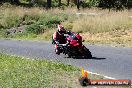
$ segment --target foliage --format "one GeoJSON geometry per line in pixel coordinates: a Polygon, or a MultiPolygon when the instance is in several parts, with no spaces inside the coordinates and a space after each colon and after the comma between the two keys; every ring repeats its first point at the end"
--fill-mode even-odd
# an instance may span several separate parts
{"type": "Polygon", "coordinates": [[[124,7],[128,7],[128,4],[127,4],[129,0],[100,0],[99,3],[99,7],[106,8],[110,8],[108,9],[115,8],[117,10],[123,9],[124,7]]]}
{"type": "MultiPolygon", "coordinates": [[[[75,80],[76,80],[78,76],[79,72],[79,69],[70,65],[65,65],[59,62],[58,63],[45,60],[30,59],[14,56],[7,55],[3,54],[0,54],[0,75],[0,87],[3,88],[8,88],[8,87],[12,88],[16,88],[20,87],[24,88],[28,87],[29,88],[37,88],[58,87],[64,87],[68,86],[71,87],[71,83],[74,84],[74,88],[77,84],[72,81],[75,80]],[[63,80],[64,79],[66,80],[63,80]]],[[[76,82],[78,82],[77,80],[76,82]]],[[[73,88],[73,85],[72,86],[73,88]]]]}
{"type": "MultiPolygon", "coordinates": [[[[107,8],[112,9],[110,8],[114,8],[118,10],[119,10],[125,7],[130,7],[129,4],[130,3],[131,3],[132,6],[132,2],[131,2],[128,2],[132,0],[82,0],[80,3],[83,8],[90,7],[96,7],[107,8]]],[[[50,5],[48,6],[50,9],[51,5],[53,7],[60,7],[59,2],[59,0],[50,0],[52,1],[48,0],[49,1],[51,2],[47,2],[47,0],[8,0],[4,1],[2,0],[1,3],[2,1],[5,2],[9,2],[14,3],[18,5],[21,5],[23,1],[24,2],[28,2],[30,4],[27,6],[36,6],[43,7],[47,8],[47,5],[50,5]]],[[[66,7],[66,5],[68,2],[64,0],[61,0],[61,7],[64,7],[62,8],[66,7]]],[[[73,6],[74,3],[74,6],[77,5],[77,1],[75,0],[70,0],[71,4],[70,2],[70,6],[73,6]]]]}
{"type": "Polygon", "coordinates": [[[0,14],[3,15],[3,18],[0,19],[0,28],[4,28],[5,29],[6,28],[17,27],[21,21],[21,20],[19,16],[15,14],[7,13],[6,15],[4,14],[0,14]]]}
{"type": "Polygon", "coordinates": [[[93,7],[97,7],[99,4],[99,0],[84,0],[81,5],[82,5],[83,8],[90,7],[88,8],[93,7]]]}
{"type": "Polygon", "coordinates": [[[37,23],[29,25],[26,27],[26,32],[29,33],[38,34],[42,33],[43,29],[43,26],[41,26],[37,23]]]}
{"type": "MultiPolygon", "coordinates": [[[[63,10],[55,8],[49,10],[45,10],[42,8],[36,7],[28,8],[16,6],[8,4],[5,4],[0,7],[0,37],[9,38],[15,38],[22,39],[20,38],[27,39],[38,39],[47,40],[51,39],[51,37],[53,33],[57,23],[61,22],[67,30],[68,29],[74,31],[74,32],[87,33],[93,34],[93,36],[100,34],[98,33],[103,33],[101,34],[108,32],[122,30],[131,30],[132,26],[132,20],[129,16],[131,13],[131,11],[129,10],[120,11],[116,12],[117,11],[111,10],[109,13],[109,10],[95,9],[88,9],[80,10],[80,13],[84,13],[87,15],[84,15],[76,16],[76,9],[72,8],[73,9],[70,8],[63,10]],[[24,33],[12,33],[8,35],[6,35],[8,30],[13,29],[14,29],[19,32],[19,28],[17,27],[22,27],[22,31],[24,31],[24,33]],[[90,11],[93,14],[89,15],[90,11]],[[25,28],[26,25],[26,30],[25,28]],[[23,27],[24,25],[24,29],[23,27]]],[[[124,42],[121,42],[116,40],[118,40],[117,36],[116,38],[111,41],[113,42],[115,41],[122,43],[127,43],[127,44],[131,45],[131,35],[130,38],[126,39],[125,37],[124,42]],[[126,42],[125,41],[129,40],[126,42]]],[[[97,37],[96,36],[94,41],[90,40],[90,41],[94,42],[95,40],[99,38],[97,37]]],[[[118,36],[122,36],[123,35],[119,33],[118,36]]],[[[104,41],[105,43],[105,39],[101,41],[104,41]]],[[[98,42],[102,40],[98,40],[97,42],[98,42]]],[[[129,37],[129,36],[131,34],[127,35],[129,37]]],[[[124,38],[120,39],[123,40],[123,39],[124,38]]],[[[108,42],[110,40],[109,38],[108,42]]]]}
{"type": "Polygon", "coordinates": [[[69,15],[65,13],[61,12],[57,13],[56,12],[48,11],[47,12],[43,10],[42,10],[39,8],[34,8],[26,9],[21,7],[17,7],[9,4],[5,4],[0,7],[1,8],[0,13],[1,11],[0,16],[0,25],[1,35],[1,36],[6,37],[13,37],[15,36],[13,32],[13,35],[10,35],[6,36],[8,35],[3,36],[5,33],[6,35],[6,30],[7,30],[11,29],[10,30],[14,29],[19,31],[17,27],[20,27],[25,25],[26,27],[26,29],[21,29],[24,30],[25,30],[25,32],[33,34],[38,34],[36,35],[43,33],[44,31],[45,30],[55,28],[58,23],[63,22],[66,20],[68,20],[69,15]],[[1,30],[1,29],[5,29],[3,30],[1,30]]]}
{"type": "Polygon", "coordinates": [[[51,28],[56,24],[62,21],[61,20],[58,16],[46,15],[48,16],[45,16],[41,17],[38,21],[39,24],[44,25],[49,28],[51,28]]]}
{"type": "Polygon", "coordinates": [[[30,33],[39,34],[44,32],[44,30],[55,27],[57,26],[55,25],[61,22],[63,22],[63,21],[68,19],[65,15],[65,14],[60,15],[62,14],[57,15],[53,15],[49,14],[50,15],[46,15],[39,17],[41,18],[37,19],[39,20],[34,23],[30,25],[27,25],[26,30],[26,32],[30,33]]]}
{"type": "Polygon", "coordinates": [[[23,19],[23,25],[29,25],[35,23],[39,18],[39,16],[36,16],[25,14],[22,19],[23,19]]]}

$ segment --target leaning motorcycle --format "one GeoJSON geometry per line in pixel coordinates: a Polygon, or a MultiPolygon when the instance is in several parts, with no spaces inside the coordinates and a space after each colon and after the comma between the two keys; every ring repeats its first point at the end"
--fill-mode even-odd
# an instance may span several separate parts
{"type": "MultiPolygon", "coordinates": [[[[82,44],[83,40],[82,41],[82,36],[80,36],[80,34],[73,32],[69,32],[68,34],[64,34],[64,35],[66,38],[67,43],[65,44],[58,44],[58,45],[60,52],[66,55],[68,55],[68,57],[70,57],[75,58],[73,57],[77,58],[75,57],[80,57],[80,56],[84,58],[92,58],[92,55],[88,48],[87,48],[82,44]]],[[[56,50],[55,51],[56,53],[56,50]]]]}

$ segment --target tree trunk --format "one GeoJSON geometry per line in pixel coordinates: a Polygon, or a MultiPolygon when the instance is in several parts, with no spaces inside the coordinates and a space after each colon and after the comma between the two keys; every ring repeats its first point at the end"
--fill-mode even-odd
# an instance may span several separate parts
{"type": "Polygon", "coordinates": [[[16,5],[20,4],[19,0],[11,0],[12,5],[13,4],[18,4],[16,5]]]}
{"type": "Polygon", "coordinates": [[[47,9],[51,8],[51,3],[52,1],[51,0],[47,0],[47,9]]]}
{"type": "Polygon", "coordinates": [[[69,6],[69,4],[70,0],[67,0],[67,6],[69,6]]]}
{"type": "Polygon", "coordinates": [[[59,0],[58,6],[60,7],[61,5],[61,0],[59,0]]]}
{"type": "Polygon", "coordinates": [[[77,0],[77,8],[79,11],[80,7],[80,2],[79,1],[81,0],[77,0]]]}

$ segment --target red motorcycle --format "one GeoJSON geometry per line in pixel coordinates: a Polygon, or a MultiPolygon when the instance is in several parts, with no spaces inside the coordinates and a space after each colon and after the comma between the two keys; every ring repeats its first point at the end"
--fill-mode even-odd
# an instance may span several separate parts
{"type": "Polygon", "coordinates": [[[80,56],[86,58],[92,58],[92,55],[90,51],[88,51],[90,50],[86,48],[82,43],[83,41],[81,36],[80,35],[80,34],[72,32],[70,32],[66,34],[63,35],[67,38],[66,39],[67,43],[65,44],[58,44],[58,45],[60,52],[66,55],[68,55],[68,57],[74,57],[72,58],[77,57],[79,56],[80,58],[80,56]]]}

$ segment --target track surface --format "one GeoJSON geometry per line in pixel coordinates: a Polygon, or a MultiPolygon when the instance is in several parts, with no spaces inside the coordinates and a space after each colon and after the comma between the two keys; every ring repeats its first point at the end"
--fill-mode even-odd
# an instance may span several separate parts
{"type": "Polygon", "coordinates": [[[92,53],[93,57],[92,59],[79,59],[67,58],[63,55],[62,54],[60,55],[59,56],[54,53],[54,46],[49,42],[42,42],[28,41],[24,41],[6,40],[0,40],[0,52],[1,52],[9,54],[17,55],[21,56],[37,58],[42,59],[46,59],[44,58],[51,60],[60,61],[66,64],[72,65],[80,67],[84,67],[86,70],[94,72],[105,75],[119,79],[131,79],[132,81],[132,48],[117,48],[108,46],[86,45],[87,49],[88,47],[92,53]]]}

